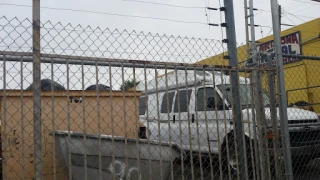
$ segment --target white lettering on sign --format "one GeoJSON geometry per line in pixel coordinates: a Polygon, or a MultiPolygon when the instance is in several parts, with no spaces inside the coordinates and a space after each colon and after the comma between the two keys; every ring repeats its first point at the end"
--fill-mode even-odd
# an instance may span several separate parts
{"type": "Polygon", "coordinates": [[[131,177],[131,173],[135,171],[138,175],[139,173],[139,180],[143,179],[142,178],[138,168],[136,167],[126,167],[126,165],[122,162],[118,160],[115,160],[113,164],[112,162],[109,166],[109,169],[110,173],[114,175],[119,177],[119,180],[124,180],[125,178],[126,168],[128,168],[128,179],[134,179],[132,178],[131,177]]]}

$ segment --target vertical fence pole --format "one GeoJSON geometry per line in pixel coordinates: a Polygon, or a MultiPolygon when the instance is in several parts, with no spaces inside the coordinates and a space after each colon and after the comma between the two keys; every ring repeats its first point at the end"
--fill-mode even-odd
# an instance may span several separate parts
{"type": "Polygon", "coordinates": [[[279,111],[281,127],[282,144],[283,150],[285,169],[285,171],[286,179],[291,180],[293,179],[292,164],[291,159],[290,140],[288,127],[287,104],[284,80],[284,72],[282,54],[281,47],[280,26],[279,21],[278,0],[270,0],[271,6],[272,18],[273,26],[274,42],[275,48],[276,66],[278,70],[277,77],[278,83],[279,105],[279,111]]]}
{"type": "MultiPolygon", "coordinates": [[[[261,178],[262,179],[268,179],[267,174],[267,160],[266,153],[267,155],[266,148],[263,147],[266,145],[265,136],[265,123],[264,118],[265,114],[264,110],[264,106],[263,102],[261,98],[262,97],[261,90],[261,83],[260,74],[257,69],[252,72],[253,73],[253,77],[254,93],[254,99],[255,107],[253,107],[255,110],[255,114],[256,112],[255,118],[258,130],[258,136],[259,138],[258,143],[258,147],[254,147],[259,149],[260,166],[261,178]]],[[[251,40],[251,44],[252,60],[254,65],[258,66],[257,51],[255,39],[255,33],[253,5],[253,0],[249,0],[250,22],[251,40]]],[[[256,136],[256,134],[253,135],[256,136]]]]}
{"type": "Polygon", "coordinates": [[[40,60],[40,0],[33,0],[33,22],[32,20],[33,26],[33,81],[33,105],[34,127],[34,158],[35,176],[35,180],[39,180],[43,178],[41,173],[42,169],[41,150],[42,148],[41,135],[41,86],[40,81],[41,77],[40,60]]]}
{"type": "MultiPolygon", "coordinates": [[[[244,142],[242,137],[243,133],[242,124],[242,114],[239,94],[239,83],[238,85],[239,76],[238,71],[236,71],[232,70],[230,75],[231,77],[231,82],[233,98],[233,106],[234,112],[233,112],[235,123],[237,149],[239,162],[239,168],[238,170],[240,174],[240,179],[246,179],[245,167],[244,142]]],[[[229,60],[229,65],[232,66],[237,67],[238,65],[237,54],[236,39],[235,26],[234,17],[233,0],[224,0],[225,12],[226,29],[227,41],[227,45],[229,60]]]]}
{"type": "MultiPolygon", "coordinates": [[[[281,172],[281,163],[279,163],[279,148],[278,129],[278,122],[277,113],[275,91],[274,82],[274,75],[275,71],[268,71],[268,83],[270,98],[270,108],[273,132],[275,134],[274,139],[274,147],[273,145],[274,150],[274,154],[275,166],[274,166],[276,173],[278,179],[280,180],[282,179],[281,172]]],[[[270,70],[272,67],[272,57],[270,53],[268,53],[267,56],[267,66],[270,70]]]]}

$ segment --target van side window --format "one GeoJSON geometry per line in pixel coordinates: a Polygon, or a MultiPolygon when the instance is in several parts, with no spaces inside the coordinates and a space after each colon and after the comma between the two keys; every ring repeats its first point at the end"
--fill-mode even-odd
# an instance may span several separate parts
{"type": "Polygon", "coordinates": [[[146,110],[146,97],[144,96],[142,97],[140,97],[139,100],[139,115],[144,115],[146,110]]]}
{"type": "Polygon", "coordinates": [[[182,112],[187,112],[188,109],[187,105],[189,105],[191,93],[192,93],[192,90],[181,90],[180,89],[179,94],[176,95],[175,101],[174,112],[182,112]],[[179,111],[179,107],[180,107],[180,111],[179,111]],[[188,94],[188,99],[187,97],[188,94]],[[177,101],[179,100],[180,102],[177,101]]]}
{"type": "Polygon", "coordinates": [[[223,109],[223,103],[221,97],[216,92],[214,89],[215,88],[200,88],[202,89],[198,89],[197,98],[198,111],[203,111],[205,110],[210,111],[215,110],[216,105],[217,106],[217,110],[219,110],[223,109]]]}
{"type": "Polygon", "coordinates": [[[175,92],[168,92],[170,93],[166,93],[164,94],[161,106],[161,113],[168,113],[168,106],[171,113],[172,109],[172,106],[174,95],[175,92]],[[167,98],[170,101],[168,102],[167,103],[167,98]]]}

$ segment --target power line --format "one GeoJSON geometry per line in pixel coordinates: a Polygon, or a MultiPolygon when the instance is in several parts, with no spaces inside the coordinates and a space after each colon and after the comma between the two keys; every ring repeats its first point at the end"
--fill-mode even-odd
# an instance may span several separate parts
{"type": "Polygon", "coordinates": [[[284,10],[287,14],[292,16],[304,22],[306,22],[306,21],[295,15],[289,12],[284,10]]]}
{"type": "MultiPolygon", "coordinates": [[[[314,17],[302,15],[298,15],[296,16],[303,17],[313,19],[317,18],[318,17],[314,17]]],[[[271,12],[271,10],[259,9],[258,8],[259,11],[270,12],[271,12]]],[[[286,8],[282,8],[282,10],[288,9],[286,8]]],[[[256,14],[261,14],[259,12],[256,14]]],[[[320,4],[320,3],[319,2],[319,4],[320,4]]],[[[287,12],[287,11],[286,10],[286,12],[287,12]]]]}
{"type": "Polygon", "coordinates": [[[290,8],[295,6],[300,3],[298,2],[291,2],[288,4],[281,7],[285,8],[289,8],[290,6],[290,8]]]}
{"type": "Polygon", "coordinates": [[[298,1],[293,1],[295,2],[292,2],[289,4],[285,6],[284,7],[284,8],[291,9],[295,9],[301,6],[303,6],[307,4],[308,3],[302,3],[298,1]]]}
{"type": "MultiPolygon", "coordinates": [[[[313,17],[309,16],[299,15],[297,14],[296,16],[307,18],[314,19],[318,17],[313,17]]],[[[284,8],[281,9],[289,14],[288,10],[287,12],[284,8]]],[[[291,14],[292,14],[292,13],[291,12],[291,14]]]]}
{"type": "Polygon", "coordinates": [[[193,9],[197,9],[206,8],[204,7],[199,7],[187,6],[175,5],[163,3],[153,2],[138,0],[121,0],[124,1],[128,2],[143,3],[148,4],[159,5],[172,7],[179,8],[193,9]]]}
{"type": "Polygon", "coordinates": [[[313,6],[314,5],[310,4],[306,7],[293,12],[294,13],[296,13],[304,10],[313,6]]]}
{"type": "Polygon", "coordinates": [[[256,16],[262,13],[263,12],[265,12],[261,10],[257,10],[260,12],[255,13],[254,16],[256,16]]]}
{"type": "Polygon", "coordinates": [[[304,3],[306,3],[316,5],[320,5],[320,3],[315,3],[307,1],[297,0],[291,0],[294,1],[304,3]]]}
{"type": "MultiPolygon", "coordinates": [[[[175,20],[171,19],[154,17],[141,16],[133,15],[126,15],[114,13],[99,12],[95,11],[82,10],[65,8],[61,8],[45,7],[40,7],[43,9],[57,10],[66,11],[80,12],[96,14],[100,14],[113,16],[126,17],[134,18],[149,19],[167,21],[181,23],[193,24],[197,24],[208,25],[207,23],[192,21],[175,20]]],[[[0,5],[14,6],[21,7],[27,7],[31,8],[33,6],[29,5],[12,4],[6,3],[0,3],[0,5]]]]}
{"type": "Polygon", "coordinates": [[[267,12],[271,12],[271,10],[259,9],[258,10],[267,12]]]}
{"type": "Polygon", "coordinates": [[[292,19],[287,16],[285,16],[288,20],[289,18],[289,22],[290,20],[295,26],[296,24],[292,19]]]}
{"type": "Polygon", "coordinates": [[[290,0],[295,2],[289,4],[283,7],[287,9],[289,8],[292,9],[301,9],[296,11],[293,13],[298,12],[307,8],[314,5],[320,5],[320,3],[313,3],[308,1],[296,0],[290,0]],[[306,5],[307,5],[309,6],[302,9],[300,8],[306,5]]]}

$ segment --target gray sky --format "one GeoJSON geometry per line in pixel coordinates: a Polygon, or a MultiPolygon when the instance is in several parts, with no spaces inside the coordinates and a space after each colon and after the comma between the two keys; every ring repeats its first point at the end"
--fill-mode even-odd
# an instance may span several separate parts
{"type": "MultiPolygon", "coordinates": [[[[98,57],[102,56],[116,58],[130,58],[143,60],[168,61],[193,63],[221,52],[221,44],[209,40],[205,42],[197,40],[189,41],[191,37],[219,40],[225,37],[225,33],[221,33],[221,27],[208,27],[207,22],[219,24],[224,21],[224,16],[218,11],[205,11],[205,6],[216,8],[220,7],[218,0],[147,0],[50,0],[41,0],[41,23],[49,21],[54,25],[60,22],[66,27],[69,22],[74,27],[79,24],[83,27],[90,26],[93,30],[98,26],[102,29],[109,28],[111,32],[116,29],[120,32],[126,30],[131,33],[135,29],[137,35],[142,30],[146,36],[150,31],[154,37],[157,33],[161,36],[167,36],[174,35],[174,39],[164,38],[165,44],[151,37],[151,45],[143,47],[140,52],[138,44],[132,51],[128,47],[116,48],[111,48],[113,52],[102,53],[97,51],[98,47],[107,44],[103,40],[95,41],[93,37],[80,48],[76,45],[68,45],[74,39],[60,37],[58,31],[53,31],[46,29],[41,31],[42,35],[47,34],[42,40],[43,49],[44,53],[83,55],[98,57]],[[185,22],[177,22],[158,20],[156,18],[166,19],[185,22]],[[206,46],[211,48],[207,50],[198,50],[206,46]],[[187,39],[189,44],[180,43],[187,39]],[[197,42],[204,43],[197,46],[197,42]],[[151,18],[136,18],[141,17],[153,17],[151,18]],[[162,4],[174,5],[174,7],[162,4]],[[68,46],[71,50],[65,50],[68,46]],[[57,10],[62,8],[67,10],[57,10]],[[60,45],[58,41],[63,41],[60,45]],[[76,53],[72,49],[77,49],[76,53]],[[86,54],[82,53],[85,49],[86,54]],[[161,47],[157,46],[159,42],[161,47]]],[[[282,23],[296,25],[320,17],[320,4],[309,0],[278,0],[283,9],[282,23]]],[[[0,15],[10,19],[17,17],[20,21],[26,18],[32,19],[31,0],[0,0],[0,15]]],[[[255,24],[262,26],[255,28],[256,39],[272,34],[272,25],[269,0],[254,0],[254,7],[258,9],[255,13],[255,24]]],[[[26,29],[21,28],[14,31],[9,27],[0,31],[0,38],[6,39],[0,43],[0,49],[18,51],[14,46],[25,47],[29,52],[32,42],[30,38],[31,28],[28,29],[29,33],[23,33],[22,38],[28,39],[26,44],[22,39],[15,41],[19,35],[18,31],[24,32],[26,29]],[[7,32],[12,39],[6,37],[7,32]]],[[[238,44],[245,41],[243,0],[235,0],[234,4],[237,39],[238,44]]],[[[12,63],[7,66],[11,73],[7,76],[10,87],[14,89],[22,86],[19,73],[20,67],[19,63],[12,63]]],[[[70,89],[82,89],[81,71],[77,65],[71,68],[70,89]]],[[[113,68],[113,85],[117,89],[122,81],[123,76],[125,80],[132,78],[132,71],[126,68],[123,75],[120,68],[113,68]]],[[[130,45],[134,41],[141,44],[147,44],[143,40],[121,35],[120,41],[116,36],[113,40],[108,38],[109,44],[125,44],[130,45]]],[[[55,80],[62,84],[66,84],[65,66],[55,66],[55,80]]],[[[90,69],[85,69],[84,87],[95,83],[94,66],[90,69]]],[[[25,89],[32,81],[32,66],[29,62],[24,68],[24,77],[26,81],[23,86],[25,89]]],[[[108,68],[100,68],[99,78],[100,83],[106,84],[110,83],[108,68]]],[[[50,65],[42,65],[43,77],[51,78],[50,65]]],[[[144,80],[144,75],[141,70],[137,75],[138,80],[144,80]]],[[[63,36],[74,36],[69,32],[59,32],[63,36]]],[[[148,79],[154,77],[154,71],[150,70],[148,79]]],[[[6,24],[5,20],[0,18],[0,25],[6,24]]],[[[47,23],[48,27],[61,28],[61,26],[53,26],[47,23]]],[[[282,25],[282,29],[290,28],[282,25]]],[[[12,24],[20,25],[13,21],[12,24]]]]}
{"type": "MultiPolygon", "coordinates": [[[[133,31],[132,30],[179,36],[183,36],[221,40],[221,34],[220,27],[209,27],[203,24],[182,23],[140,18],[124,17],[105,15],[101,14],[59,10],[41,9],[41,18],[42,22],[50,20],[55,23],[58,22],[76,24],[80,24],[84,26],[89,25],[93,27],[99,26],[105,28],[133,31]]],[[[207,11],[203,8],[181,8],[149,3],[135,2],[132,0],[93,0],[89,1],[85,0],[41,0],[41,6],[45,7],[92,11],[97,12],[111,13],[123,15],[127,15],[151,17],[194,22],[198,22],[207,23],[209,18],[211,23],[220,23],[220,11],[207,11]]],[[[296,25],[320,16],[320,4],[309,0],[279,0],[279,4],[281,4],[284,10],[282,19],[283,23],[296,25]]],[[[254,0],[254,7],[261,10],[255,12],[255,24],[267,27],[256,27],[256,39],[269,34],[272,26],[270,10],[270,0],[254,0]]],[[[161,3],[180,6],[193,7],[204,7],[208,5],[211,7],[219,7],[219,0],[143,0],[146,2],[161,3]]],[[[238,42],[245,42],[244,29],[244,12],[242,0],[235,0],[234,4],[237,35],[238,42]]],[[[0,5],[0,14],[9,17],[28,18],[32,18],[32,9],[27,7],[23,7],[0,5]]],[[[1,3],[7,3],[21,5],[31,5],[32,0],[2,0],[1,3]]],[[[288,27],[282,26],[283,29],[288,27]]]]}

